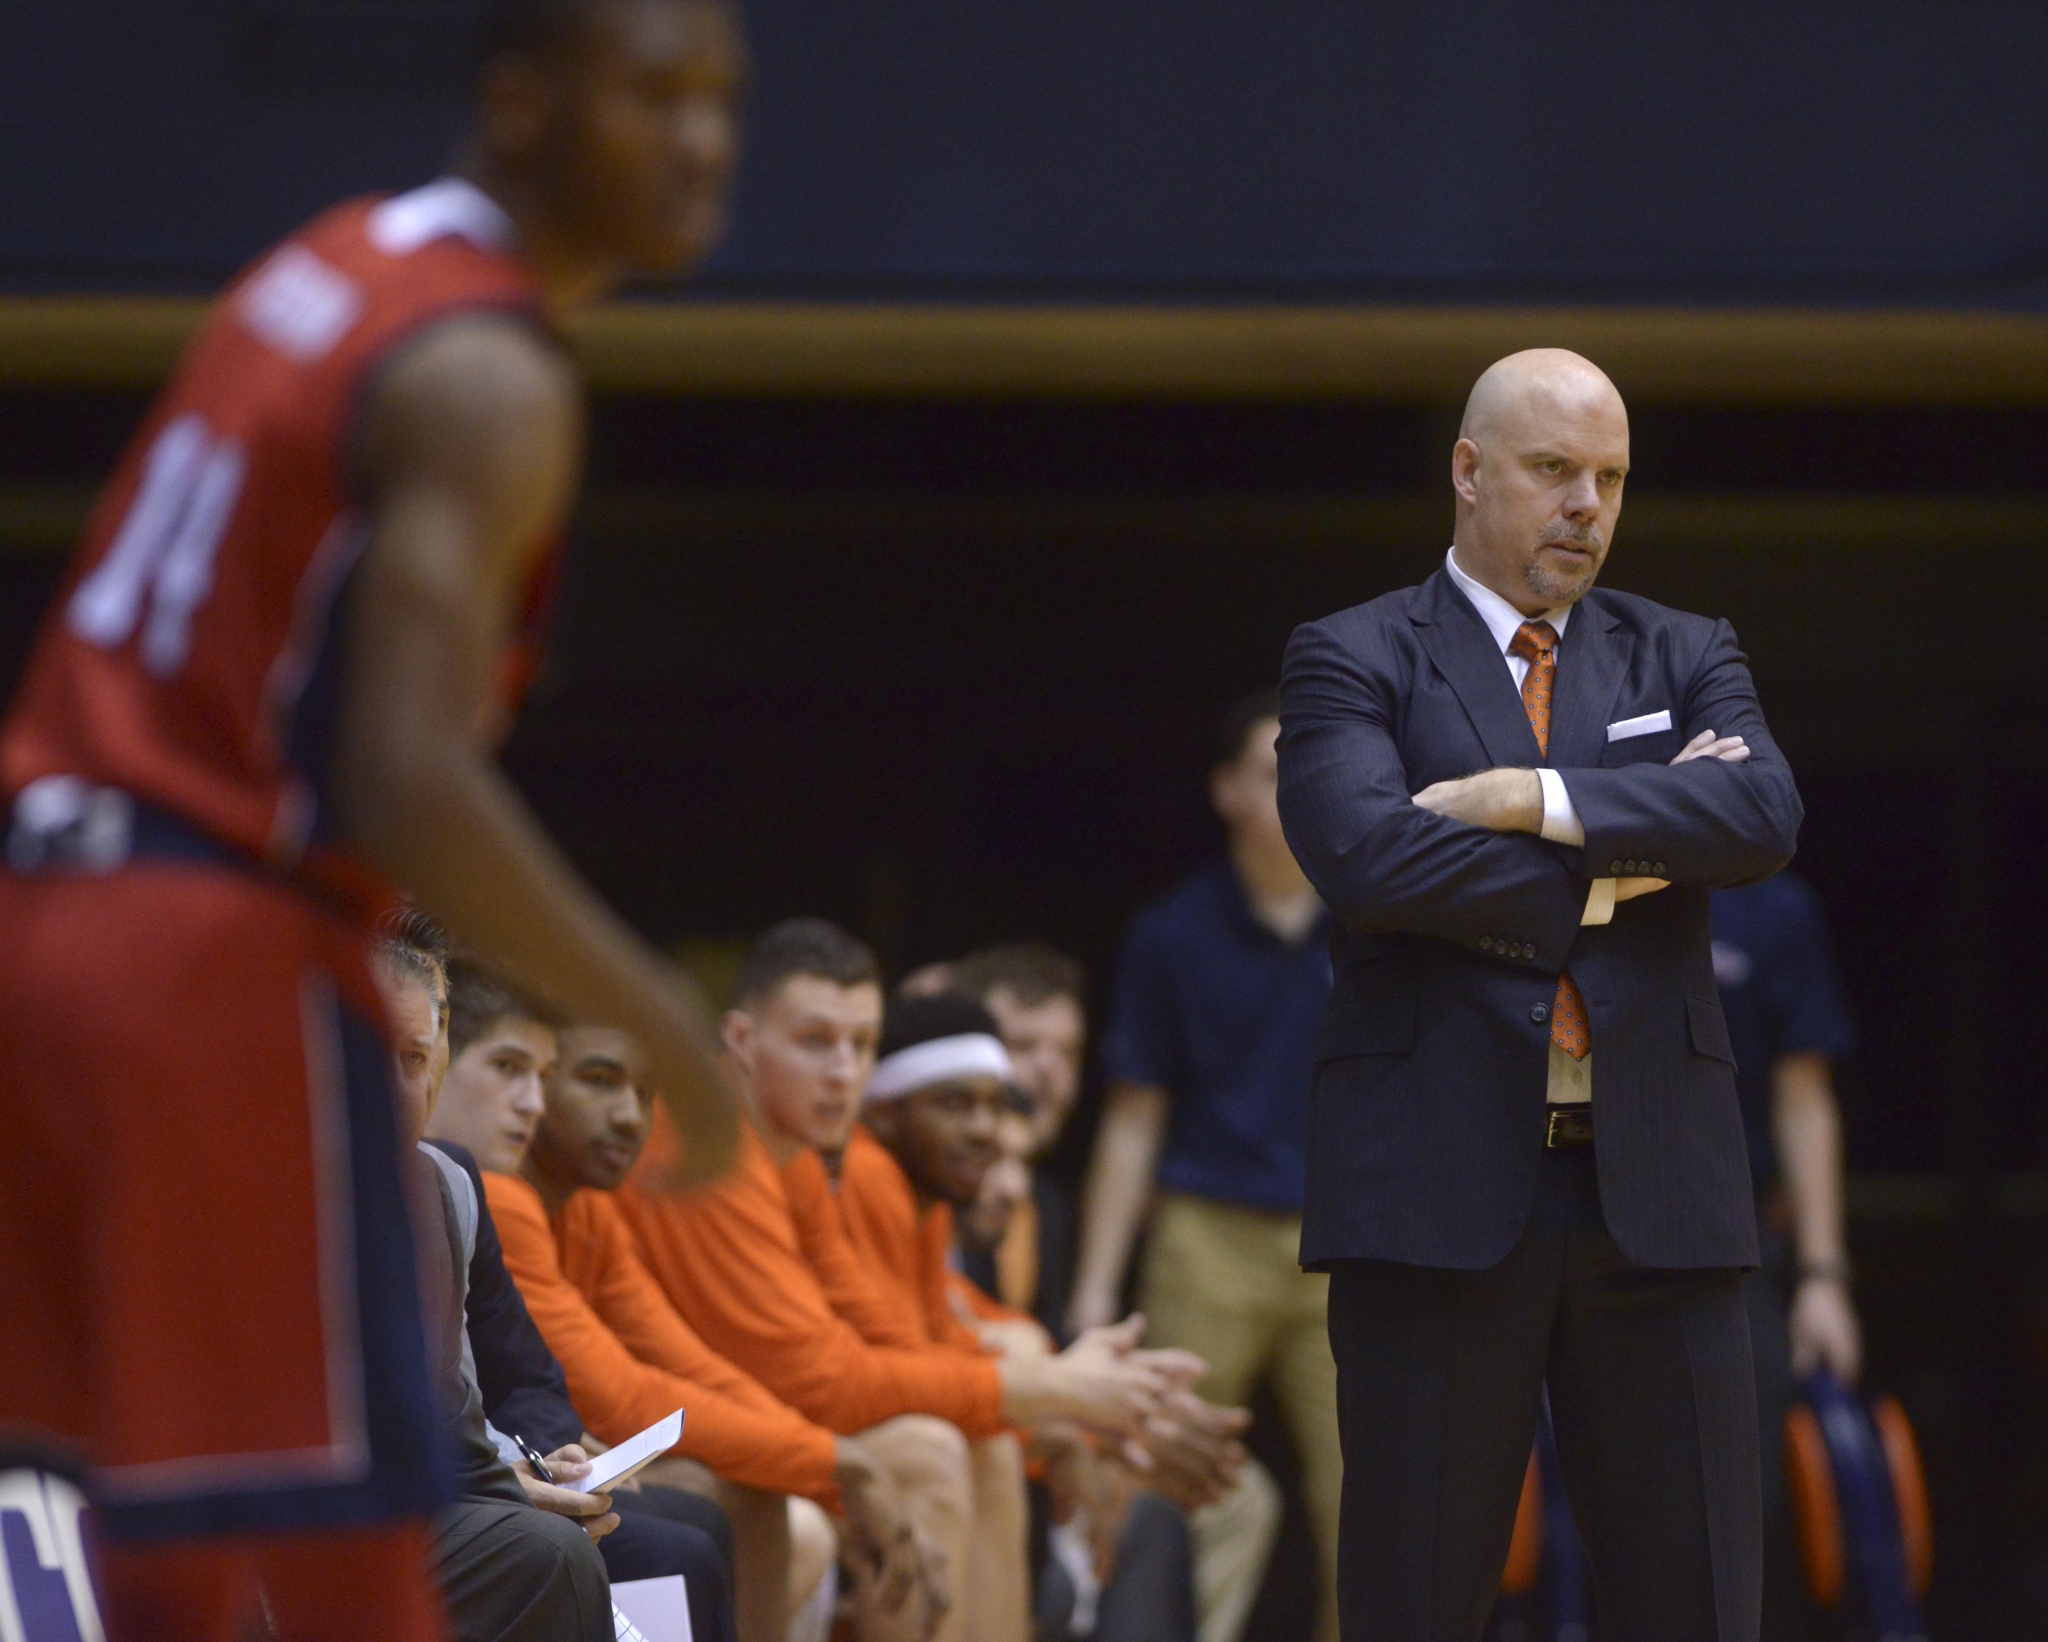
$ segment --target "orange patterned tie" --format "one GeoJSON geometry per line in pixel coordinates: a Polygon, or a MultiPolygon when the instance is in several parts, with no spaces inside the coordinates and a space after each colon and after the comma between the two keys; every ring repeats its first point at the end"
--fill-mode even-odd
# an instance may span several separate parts
{"type": "MultiPolygon", "coordinates": [[[[1540,750],[1547,757],[1556,666],[1555,649],[1559,636],[1548,622],[1525,622],[1519,627],[1508,649],[1526,660],[1529,666],[1522,685],[1522,701],[1540,750]]],[[[1560,973],[1551,1020],[1551,1042],[1577,1060],[1584,1060],[1590,1052],[1590,1027],[1583,996],[1568,970],[1560,973]]]]}

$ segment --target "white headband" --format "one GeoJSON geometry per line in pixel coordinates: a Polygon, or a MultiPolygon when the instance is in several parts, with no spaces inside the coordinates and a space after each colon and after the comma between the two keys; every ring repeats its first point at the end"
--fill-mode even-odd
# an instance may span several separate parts
{"type": "Polygon", "coordinates": [[[1014,1066],[1000,1039],[985,1033],[968,1033],[929,1040],[909,1046],[882,1059],[873,1070],[864,1095],[868,1101],[891,1100],[932,1084],[971,1077],[991,1076],[1006,1082],[1014,1081],[1014,1066]]]}

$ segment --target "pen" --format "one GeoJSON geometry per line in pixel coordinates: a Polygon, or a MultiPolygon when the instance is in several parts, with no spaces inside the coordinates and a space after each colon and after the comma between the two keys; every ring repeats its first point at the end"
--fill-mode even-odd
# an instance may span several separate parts
{"type": "Polygon", "coordinates": [[[538,1480],[552,1484],[554,1479],[543,1457],[534,1446],[521,1436],[514,1433],[511,1438],[533,1470],[538,1480]]]}

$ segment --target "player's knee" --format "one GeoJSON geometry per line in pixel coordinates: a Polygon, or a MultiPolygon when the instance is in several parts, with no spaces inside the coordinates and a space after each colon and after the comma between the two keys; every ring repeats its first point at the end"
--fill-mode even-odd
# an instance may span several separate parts
{"type": "Polygon", "coordinates": [[[786,1499],[788,1529],[791,1549],[789,1584],[792,1609],[800,1608],[814,1596],[838,1555],[838,1538],[830,1517],[810,1499],[791,1496],[786,1499]]]}
{"type": "Polygon", "coordinates": [[[969,1444],[959,1429],[948,1421],[931,1416],[907,1414],[874,1429],[877,1445],[901,1486],[965,1490],[970,1486],[969,1444]]]}
{"type": "MultiPolygon", "coordinates": [[[[487,1634],[510,1638],[558,1638],[608,1642],[612,1635],[608,1578],[598,1546],[574,1520],[547,1511],[524,1508],[511,1515],[497,1528],[488,1606],[493,1610],[487,1634]]],[[[459,1640],[471,1633],[459,1604],[451,1604],[452,1628],[459,1640]]]]}
{"type": "Polygon", "coordinates": [[[733,1523],[735,1533],[742,1536],[780,1527],[787,1513],[786,1496],[721,1479],[716,1498],[733,1523]]]}
{"type": "Polygon", "coordinates": [[[1014,1435],[1008,1433],[972,1443],[969,1452],[978,1513],[1023,1516],[1027,1508],[1025,1470],[1021,1446],[1014,1435]]]}
{"type": "Polygon", "coordinates": [[[978,1440],[970,1445],[969,1452],[976,1476],[996,1480],[1013,1477],[1021,1484],[1025,1472],[1021,1446],[1015,1434],[1003,1433],[994,1437],[978,1440]]]}

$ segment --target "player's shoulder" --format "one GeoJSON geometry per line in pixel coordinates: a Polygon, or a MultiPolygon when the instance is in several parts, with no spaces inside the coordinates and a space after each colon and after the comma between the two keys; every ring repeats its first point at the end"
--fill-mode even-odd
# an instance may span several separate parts
{"type": "Polygon", "coordinates": [[[431,400],[436,413],[457,412],[488,420],[574,404],[580,399],[580,382],[572,363],[558,344],[516,316],[485,309],[451,312],[420,331],[385,369],[378,385],[378,394],[418,394],[431,400]]]}
{"type": "Polygon", "coordinates": [[[546,314],[538,281],[518,254],[511,220],[483,191],[460,179],[447,178],[406,194],[353,198],[323,212],[257,258],[232,282],[194,349],[198,370],[214,372],[208,392],[260,396],[264,384],[289,383],[288,396],[347,414],[356,406],[359,383],[381,392],[394,364],[420,352],[424,340],[455,326],[477,332],[449,363],[451,391],[470,379],[478,397],[565,396],[573,374],[546,314]]]}
{"type": "Polygon", "coordinates": [[[569,361],[531,329],[504,315],[481,312],[451,314],[426,328],[393,355],[378,374],[363,402],[361,450],[365,476],[375,479],[404,471],[437,471],[487,476],[494,482],[558,472],[579,440],[583,404],[580,384],[569,361]]]}
{"type": "Polygon", "coordinates": [[[1822,923],[1822,911],[1818,895],[1806,881],[1790,872],[1780,872],[1760,882],[1736,888],[1715,891],[1713,904],[1716,919],[1739,920],[1745,927],[1758,931],[1778,931],[1822,923]]]}
{"type": "Polygon", "coordinates": [[[538,282],[516,251],[516,231],[510,217],[486,192],[464,179],[449,176],[402,193],[363,195],[338,203],[305,223],[278,250],[299,249],[330,261],[380,294],[399,296],[413,290],[429,301],[449,290],[538,301],[538,282]]]}
{"type": "Polygon", "coordinates": [[[537,1224],[544,1232],[548,1226],[545,1208],[535,1188],[520,1176],[484,1170],[481,1174],[485,1198],[495,1221],[501,1226],[537,1224]]]}
{"type": "Polygon", "coordinates": [[[571,1194],[562,1207],[552,1229],[563,1249],[584,1251],[602,1265],[617,1260],[634,1249],[637,1243],[616,1191],[584,1187],[571,1194]]]}
{"type": "Polygon", "coordinates": [[[1712,932],[1717,951],[1717,966],[1724,961],[1739,968],[1741,981],[1756,973],[1772,978],[1803,972],[1815,956],[1827,952],[1829,945],[1826,921],[1818,896],[1806,881],[1783,871],[1758,883],[1714,891],[1711,904],[1712,932]]]}

